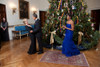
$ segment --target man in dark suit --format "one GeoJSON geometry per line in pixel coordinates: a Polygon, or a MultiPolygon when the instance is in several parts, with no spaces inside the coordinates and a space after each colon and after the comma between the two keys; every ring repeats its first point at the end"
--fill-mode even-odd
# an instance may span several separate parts
{"type": "Polygon", "coordinates": [[[36,39],[37,39],[39,47],[39,51],[38,54],[42,54],[43,52],[43,47],[42,40],[42,36],[41,23],[39,19],[37,19],[37,14],[33,14],[33,18],[35,21],[33,33],[35,36],[35,43],[34,41],[35,44],[33,45],[36,45],[36,39]]]}

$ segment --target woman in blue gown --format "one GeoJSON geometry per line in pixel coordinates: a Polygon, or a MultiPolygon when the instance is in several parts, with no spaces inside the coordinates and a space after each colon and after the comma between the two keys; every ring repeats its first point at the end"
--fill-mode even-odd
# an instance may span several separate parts
{"type": "Polygon", "coordinates": [[[74,27],[74,23],[71,19],[71,15],[69,13],[67,16],[67,21],[68,19],[66,26],[64,26],[62,27],[66,29],[65,37],[62,45],[62,53],[68,57],[75,56],[75,55],[79,55],[80,53],[80,52],[77,48],[73,41],[73,35],[74,27]]]}

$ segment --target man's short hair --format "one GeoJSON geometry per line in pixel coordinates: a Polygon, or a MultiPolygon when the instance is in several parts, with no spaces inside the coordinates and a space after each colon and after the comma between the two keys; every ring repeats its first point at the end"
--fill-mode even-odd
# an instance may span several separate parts
{"type": "Polygon", "coordinates": [[[37,18],[37,14],[33,14],[34,17],[37,18]]]}

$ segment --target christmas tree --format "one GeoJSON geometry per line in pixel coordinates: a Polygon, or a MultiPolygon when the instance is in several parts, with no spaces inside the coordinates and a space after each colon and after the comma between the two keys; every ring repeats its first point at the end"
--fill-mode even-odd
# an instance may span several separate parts
{"type": "Polygon", "coordinates": [[[56,31],[56,34],[54,36],[55,41],[59,44],[62,44],[64,37],[65,31],[62,27],[62,25],[66,25],[67,18],[67,14],[70,13],[72,16],[72,20],[73,20],[75,24],[75,28],[73,38],[74,42],[79,45],[81,44],[81,46],[86,47],[84,48],[89,49],[95,46],[96,45],[97,45],[99,37],[100,37],[100,34],[94,30],[94,22],[91,22],[91,18],[89,14],[86,12],[87,6],[85,1],[81,0],[48,0],[50,4],[49,8],[46,15],[47,17],[47,19],[43,28],[43,36],[44,34],[43,38],[48,44],[49,42],[50,36],[52,31],[56,31]]]}

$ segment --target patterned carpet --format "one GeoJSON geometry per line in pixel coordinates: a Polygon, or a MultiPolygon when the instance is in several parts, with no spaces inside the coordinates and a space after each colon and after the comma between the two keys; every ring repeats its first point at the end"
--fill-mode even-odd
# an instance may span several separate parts
{"type": "Polygon", "coordinates": [[[76,55],[78,56],[67,57],[64,55],[59,51],[49,51],[47,52],[46,52],[42,58],[41,57],[40,62],[45,62],[52,63],[61,64],[74,65],[84,66],[89,67],[89,65],[86,59],[84,54],[76,55]]]}

